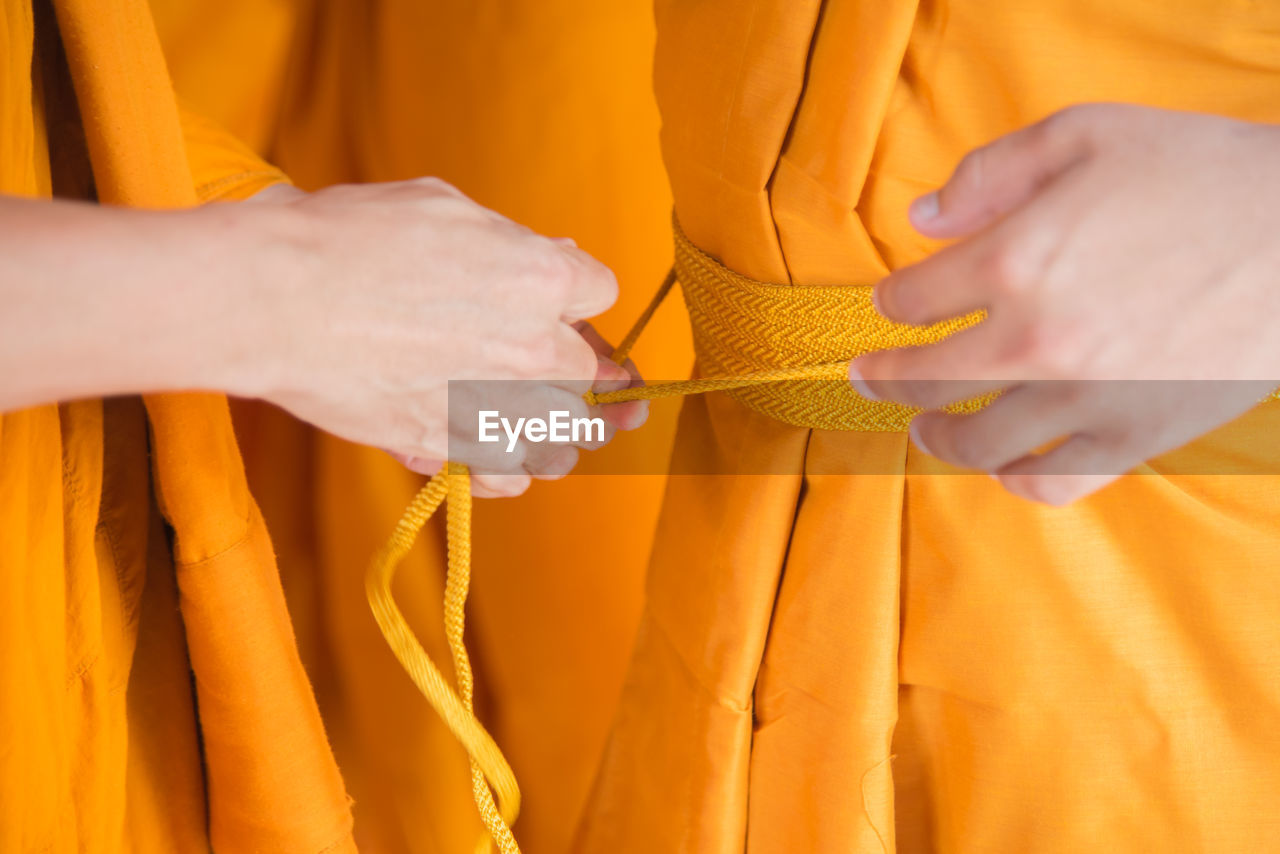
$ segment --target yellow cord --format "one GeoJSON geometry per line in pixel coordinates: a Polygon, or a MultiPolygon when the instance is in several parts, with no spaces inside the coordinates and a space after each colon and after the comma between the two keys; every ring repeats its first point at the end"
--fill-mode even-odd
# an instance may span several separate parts
{"type": "MultiPolygon", "coordinates": [[[[471,498],[468,467],[451,461],[420,490],[401,517],[391,536],[374,557],[366,579],[367,596],[377,624],[399,662],[469,756],[474,798],[490,838],[502,854],[518,854],[519,848],[510,829],[519,813],[520,793],[513,772],[498,746],[476,717],[473,708],[473,676],[464,643],[465,603],[469,586],[471,566],[471,498]],[[440,505],[447,502],[448,559],[445,595],[445,628],[458,687],[456,692],[422,647],[392,598],[391,585],[395,570],[440,505]]],[[[583,397],[589,405],[671,397],[794,379],[838,379],[847,376],[848,361],[760,371],[729,377],[718,377],[669,382],[597,394],[589,392],[583,397]]],[[[653,315],[676,282],[674,267],[611,358],[621,365],[653,315]]],[[[490,851],[489,839],[480,839],[476,852],[490,851]]]]}
{"type": "MultiPolygon", "coordinates": [[[[464,643],[464,608],[470,581],[471,559],[471,498],[468,468],[463,464],[449,463],[416,494],[386,544],[376,553],[366,579],[367,594],[376,621],[395,656],[469,756],[474,797],[487,832],[503,854],[518,854],[519,849],[510,829],[520,810],[520,794],[514,774],[500,750],[473,712],[473,676],[464,643]],[[391,584],[396,568],[415,541],[418,534],[445,499],[448,503],[447,514],[448,564],[445,594],[445,625],[447,641],[453,657],[458,693],[453,689],[419,643],[391,595],[391,584]]],[[[490,851],[488,839],[480,839],[476,852],[490,851]]]]}
{"type": "MultiPolygon", "coordinates": [[[[502,854],[518,854],[519,848],[510,828],[519,814],[520,794],[513,772],[498,746],[473,713],[473,675],[464,643],[465,604],[471,573],[471,498],[468,467],[451,461],[418,492],[397,524],[391,536],[373,558],[366,580],[368,599],[377,624],[399,662],[469,756],[474,799],[489,835],[502,854]],[[445,595],[445,629],[458,687],[456,692],[423,648],[392,598],[391,585],[395,570],[441,504],[447,502],[448,559],[445,595]]],[[[679,381],[584,396],[589,405],[692,394],[790,379],[843,377],[849,362],[844,362],[726,377],[679,381]]],[[[666,277],[657,294],[612,355],[615,362],[623,364],[635,342],[676,281],[674,268],[666,277]]],[[[489,839],[481,839],[476,851],[489,851],[489,839]]]]}

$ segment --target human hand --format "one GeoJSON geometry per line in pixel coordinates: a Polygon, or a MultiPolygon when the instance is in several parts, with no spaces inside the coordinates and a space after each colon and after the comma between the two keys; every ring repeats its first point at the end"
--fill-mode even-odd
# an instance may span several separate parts
{"type": "MultiPolygon", "coordinates": [[[[573,325],[608,308],[616,298],[617,284],[611,272],[567,241],[544,238],[472,202],[452,187],[433,178],[412,181],[335,187],[311,194],[272,188],[256,207],[257,230],[268,242],[261,256],[274,258],[267,275],[252,284],[265,322],[256,337],[256,357],[229,388],[268,400],[339,436],[385,449],[416,468],[449,457],[477,468],[479,493],[522,491],[531,476],[558,476],[570,467],[577,451],[563,446],[509,455],[497,466],[486,446],[462,440],[449,421],[449,381],[509,380],[526,400],[586,414],[581,395],[592,386],[614,388],[633,382],[634,374],[597,358],[603,342],[588,328],[573,325]],[[484,478],[509,474],[498,489],[484,478]],[[518,460],[515,472],[503,467],[518,460]]],[[[614,429],[643,418],[644,406],[622,405],[601,413],[614,429]]]]}
{"type": "Polygon", "coordinates": [[[1088,105],[1069,109],[969,154],[943,188],[913,203],[911,221],[926,237],[960,239],[920,263],[895,271],[875,288],[879,310],[892,320],[921,325],[985,308],[986,320],[932,346],[871,353],[852,362],[850,376],[860,394],[926,408],[910,428],[916,446],[948,462],[992,473],[1013,494],[1060,505],[1090,494],[1145,460],[1174,448],[1244,413],[1276,386],[1280,370],[1280,338],[1272,328],[1280,308],[1280,128],[1210,116],[1123,105],[1088,105]],[[951,414],[941,407],[998,390],[1004,393],[976,414],[951,414]]]}
{"type": "MultiPolygon", "coordinates": [[[[580,449],[593,450],[611,441],[617,430],[631,430],[640,427],[648,416],[649,401],[641,400],[587,407],[580,395],[575,401],[559,395],[554,401],[540,396],[538,387],[518,382],[466,385],[458,389],[450,411],[451,447],[476,445],[476,414],[480,409],[501,406],[501,412],[509,417],[530,416],[545,417],[552,408],[563,408],[573,417],[600,417],[604,423],[603,436],[574,443],[546,445],[521,439],[511,451],[490,445],[476,448],[479,459],[471,467],[471,489],[474,497],[513,497],[527,490],[533,479],[555,480],[567,475],[577,464],[580,449]]],[[[590,390],[599,393],[644,385],[643,380],[631,358],[619,366],[610,357],[614,349],[588,322],[581,321],[573,325],[598,356],[598,373],[590,390]]],[[[392,454],[411,470],[426,475],[436,474],[444,464],[442,459],[412,458],[392,454]]]]}

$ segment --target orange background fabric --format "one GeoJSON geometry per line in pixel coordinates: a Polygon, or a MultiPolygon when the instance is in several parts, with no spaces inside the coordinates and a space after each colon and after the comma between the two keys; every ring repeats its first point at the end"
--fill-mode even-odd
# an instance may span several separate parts
{"type": "MultiPolygon", "coordinates": [[[[0,560],[2,645],[0,656],[0,848],[16,851],[315,851],[354,851],[347,799],[293,638],[269,540],[247,486],[224,398],[191,393],[50,405],[4,415],[0,422],[0,560]]],[[[3,81],[3,191],[47,197],[71,161],[49,161],[43,127],[48,116],[62,152],[81,125],[97,201],[114,205],[181,208],[198,202],[197,187],[249,193],[283,177],[206,125],[183,125],[145,3],[128,0],[60,0],[52,5],[8,0],[0,8],[6,65],[3,81]]]]}
{"type": "MultiPolygon", "coordinates": [[[[577,846],[586,851],[1261,851],[1279,837],[1271,806],[1280,798],[1277,478],[1242,472],[1275,470],[1276,405],[1263,407],[1099,494],[1061,511],[1026,504],[1001,492],[988,478],[953,472],[910,448],[903,435],[809,431],[778,424],[714,395],[684,405],[675,468],[714,465],[723,474],[668,481],[641,634],[577,846]]],[[[0,417],[0,849],[351,850],[345,797],[299,665],[263,528],[241,471],[224,404],[218,397],[157,398],[44,407],[0,417]],[[197,735],[204,737],[209,788],[199,774],[197,735]],[[188,669],[194,667],[201,711],[198,734],[188,669]]],[[[904,224],[908,198],[940,182],[966,149],[1074,101],[1106,97],[1272,120],[1280,13],[1258,3],[660,3],[657,84],[676,206],[689,235],[739,272],[766,280],[837,284],[867,282],[934,249],[904,224]]],[[[271,454],[273,435],[299,464],[298,477],[253,479],[264,508],[294,508],[300,483],[317,488],[315,514],[276,514],[277,542],[305,657],[351,788],[379,817],[366,821],[372,848],[472,840],[464,773],[371,632],[356,587],[380,519],[393,520],[414,482],[371,451],[356,452],[285,423],[249,434],[251,455],[271,454]]],[[[490,716],[530,790],[530,823],[518,832],[564,840],[587,750],[563,762],[574,729],[601,731],[564,690],[617,690],[602,679],[556,684],[547,660],[614,674],[631,599],[593,563],[521,578],[576,620],[597,616],[599,634],[579,634],[563,612],[529,626],[508,618],[532,613],[508,573],[477,578],[475,642],[490,716]],[[534,809],[535,778],[565,780],[557,806],[534,809]]],[[[152,205],[192,204],[197,184],[177,152],[190,147],[166,89],[146,18],[128,1],[57,4],[102,201],[152,205]]],[[[34,25],[26,3],[7,0],[1,128],[17,142],[0,155],[4,191],[47,196],[52,177],[41,155],[39,96],[24,84],[34,25]]],[[[338,140],[331,163],[356,168],[368,149],[333,125],[349,100],[319,98],[296,106],[295,134],[338,140]]],[[[380,32],[390,18],[335,19],[309,50],[355,50],[332,70],[376,67],[356,33],[380,32]]],[[[420,552],[419,589],[397,593],[430,645],[439,584],[435,553],[420,552]]],[[[530,530],[510,548],[524,566],[560,529],[530,530]]],[[[511,530],[478,528],[481,546],[511,530]]],[[[385,110],[389,122],[406,121],[403,108],[385,110]]]]}
{"type": "MultiPolygon", "coordinates": [[[[654,28],[648,0],[493,2],[274,3],[260,20],[258,3],[151,0],[180,95],[251,140],[307,190],[338,182],[392,180],[431,174],[454,183],[471,197],[545,234],[569,236],[617,272],[623,289],[619,304],[596,324],[613,341],[620,339],[670,265],[670,196],[660,159],[651,75],[654,28]],[[276,17],[287,4],[293,22],[282,27],[276,17]]],[[[579,476],[535,487],[520,499],[478,502],[468,640],[476,670],[479,713],[514,766],[525,800],[514,834],[529,853],[565,851],[603,748],[638,620],[642,582],[664,478],[611,475],[631,459],[664,460],[673,438],[677,405],[658,404],[645,428],[582,460],[579,476]]],[[[466,851],[479,831],[463,755],[393,659],[370,617],[363,590],[363,570],[422,481],[379,452],[349,445],[258,404],[235,405],[251,483],[271,529],[301,647],[347,784],[355,798],[356,834],[363,847],[382,852],[466,851]]],[[[432,657],[447,659],[440,622],[444,569],[443,530],[433,525],[397,575],[396,596],[432,657]]],[[[649,378],[684,378],[692,360],[686,320],[674,302],[660,313],[635,356],[649,378]]]]}
{"type": "MultiPolygon", "coordinates": [[[[928,852],[1225,851],[1274,849],[1280,788],[1280,573],[1280,482],[1275,473],[1280,409],[1272,403],[1065,510],[1013,499],[988,477],[957,472],[916,451],[902,434],[824,432],[783,426],[716,394],[684,403],[673,469],[718,471],[720,476],[672,476],[660,522],[638,644],[603,765],[576,843],[579,851],[928,852]]],[[[965,151],[1077,101],[1125,100],[1276,122],[1280,9],[1257,3],[1047,2],[888,3],[772,0],[689,3],[659,0],[656,72],[664,154],[681,223],[694,243],[753,279],[812,285],[865,285],[937,248],[911,231],[905,212],[912,197],[942,184],[965,151]]]]}

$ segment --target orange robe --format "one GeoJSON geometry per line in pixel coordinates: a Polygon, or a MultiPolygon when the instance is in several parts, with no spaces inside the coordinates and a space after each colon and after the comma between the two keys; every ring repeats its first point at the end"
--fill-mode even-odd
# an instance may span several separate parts
{"type": "MultiPolygon", "coordinates": [[[[721,474],[671,477],[648,580],[645,611],[621,706],[576,846],[587,852],[1227,852],[1280,850],[1280,483],[1279,468],[1280,405],[1268,404],[1069,508],[1054,509],[1014,499],[988,477],[958,472],[915,450],[904,433],[824,431],[784,424],[719,394],[685,401],[673,469],[721,474]]],[[[656,87],[663,118],[663,149],[681,223],[692,241],[733,270],[763,282],[865,286],[937,248],[910,229],[905,212],[910,199],[943,183],[964,152],[1075,102],[1114,99],[1280,122],[1280,5],[1134,0],[974,0],[962,3],[788,0],[659,0],[656,87]]]]}
{"type": "MultiPolygon", "coordinates": [[[[0,416],[0,850],[18,852],[354,852],[349,804],[296,648],[266,529],[245,480],[225,398],[215,395],[177,394],[44,405],[0,416]]],[[[35,197],[93,194],[103,204],[170,208],[249,194],[283,178],[206,122],[179,113],[143,0],[55,0],[3,0],[0,4],[0,192],[35,197]]]]}
{"type": "MultiPolygon", "coordinates": [[[[650,82],[654,28],[650,0],[526,0],[522,2],[272,2],[269,15],[259,16],[260,2],[153,0],[179,93],[251,139],[270,127],[261,148],[305,189],[341,182],[441,176],[479,201],[541,232],[571,237],[618,272],[623,297],[597,325],[616,342],[639,311],[670,262],[669,194],[658,151],[658,119],[650,82]],[[284,30],[292,31],[291,57],[283,74],[273,51],[285,49],[284,30]],[[279,117],[258,119],[275,103],[279,117]]],[[[532,854],[565,851],[604,744],[638,621],[642,583],[664,478],[594,474],[536,486],[524,498],[476,504],[475,571],[468,635],[476,669],[480,713],[514,767],[525,797],[515,835],[532,854]]],[[[352,446],[259,405],[234,406],[250,479],[271,530],[303,654],[355,806],[357,839],[377,852],[467,851],[480,827],[471,800],[465,758],[391,656],[370,615],[363,589],[363,569],[422,480],[376,450],[352,446]]],[[[397,597],[433,658],[447,661],[441,623],[443,531],[434,526],[397,575],[397,597]]],[[[649,378],[683,378],[692,360],[686,321],[674,303],[661,312],[635,356],[649,378]]],[[[618,438],[616,447],[583,457],[582,472],[612,472],[637,457],[662,463],[673,440],[676,406],[658,406],[643,431],[618,438]]]]}

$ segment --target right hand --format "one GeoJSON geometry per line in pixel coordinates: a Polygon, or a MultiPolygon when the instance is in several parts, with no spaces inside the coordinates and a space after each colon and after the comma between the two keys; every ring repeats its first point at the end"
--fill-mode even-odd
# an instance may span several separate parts
{"type": "MultiPolygon", "coordinates": [[[[239,383],[251,394],[274,402],[301,418],[341,437],[385,449],[403,461],[452,460],[477,466],[477,475],[514,473],[492,468],[492,447],[450,440],[448,385],[449,380],[524,380],[514,385],[535,399],[582,403],[581,395],[596,382],[622,382],[631,376],[621,368],[601,366],[596,350],[573,325],[612,306],[618,288],[613,273],[567,241],[545,238],[477,204],[438,179],[421,179],[394,183],[338,186],[310,194],[278,189],[264,195],[261,211],[290,211],[280,227],[264,229],[284,264],[271,270],[278,281],[257,283],[267,293],[281,296],[280,310],[265,312],[276,324],[259,332],[261,348],[269,354],[265,368],[239,383]]],[[[537,476],[537,454],[516,469],[537,476]]],[[[562,456],[544,462],[552,474],[564,465],[562,456]]]]}

